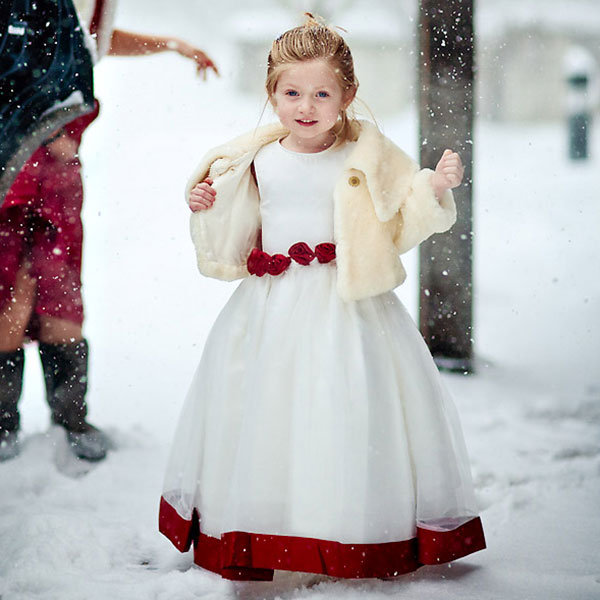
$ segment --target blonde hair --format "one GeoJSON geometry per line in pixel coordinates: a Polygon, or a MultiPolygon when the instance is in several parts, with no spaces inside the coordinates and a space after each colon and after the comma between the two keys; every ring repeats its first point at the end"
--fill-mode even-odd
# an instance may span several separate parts
{"type": "MultiPolygon", "coordinates": [[[[355,93],[359,84],[354,72],[354,66],[351,51],[342,36],[331,28],[323,24],[310,13],[305,13],[307,18],[304,24],[285,32],[274,41],[268,57],[267,75],[265,85],[269,100],[272,100],[280,74],[289,65],[303,61],[321,59],[326,60],[332,67],[344,95],[355,93]]],[[[347,109],[341,109],[340,118],[332,130],[336,137],[335,145],[348,141],[356,141],[356,128],[352,126],[355,120],[348,117],[347,109]]]]}

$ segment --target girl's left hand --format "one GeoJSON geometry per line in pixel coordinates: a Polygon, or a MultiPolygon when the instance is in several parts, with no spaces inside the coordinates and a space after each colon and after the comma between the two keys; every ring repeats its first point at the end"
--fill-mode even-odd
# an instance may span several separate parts
{"type": "Polygon", "coordinates": [[[432,179],[432,184],[435,189],[441,191],[458,187],[462,181],[464,173],[464,167],[458,154],[449,149],[446,149],[436,167],[432,179]]]}

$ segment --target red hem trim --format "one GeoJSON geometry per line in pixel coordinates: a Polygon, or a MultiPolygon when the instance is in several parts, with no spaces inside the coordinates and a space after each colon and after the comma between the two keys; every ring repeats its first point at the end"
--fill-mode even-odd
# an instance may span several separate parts
{"type": "Polygon", "coordinates": [[[475,517],[455,529],[440,532],[417,527],[417,535],[419,551],[418,560],[424,565],[434,565],[449,562],[486,548],[485,538],[480,517],[475,517]]]}
{"type": "Polygon", "coordinates": [[[203,534],[200,530],[197,512],[193,513],[191,520],[183,519],[170,504],[161,498],[159,517],[159,530],[183,553],[194,543],[194,563],[227,579],[240,580],[272,580],[274,569],[323,574],[339,578],[388,578],[411,572],[424,565],[439,564],[463,557],[486,547],[481,520],[477,516],[452,531],[439,532],[417,528],[417,537],[397,542],[362,544],[345,544],[333,541],[291,536],[257,534],[237,531],[223,533],[220,539],[203,534]]]}
{"type": "Polygon", "coordinates": [[[191,521],[186,520],[178,514],[176,510],[163,498],[161,497],[159,511],[159,531],[168,538],[177,549],[181,552],[185,552],[189,550],[192,542],[195,522],[197,521],[195,512],[191,521]]]}

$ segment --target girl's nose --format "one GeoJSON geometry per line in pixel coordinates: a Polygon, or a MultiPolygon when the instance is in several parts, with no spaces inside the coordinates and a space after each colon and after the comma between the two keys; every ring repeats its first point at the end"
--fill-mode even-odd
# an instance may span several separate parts
{"type": "Polygon", "coordinates": [[[313,108],[313,104],[310,98],[303,98],[300,104],[300,109],[302,113],[306,113],[307,114],[311,112],[313,108]]]}

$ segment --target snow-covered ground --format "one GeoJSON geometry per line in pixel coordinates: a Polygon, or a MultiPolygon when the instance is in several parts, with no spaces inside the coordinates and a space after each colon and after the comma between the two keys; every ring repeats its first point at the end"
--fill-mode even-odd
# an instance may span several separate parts
{"type": "MultiPolygon", "coordinates": [[[[476,345],[480,365],[476,376],[444,375],[461,414],[489,548],[446,567],[427,568],[394,582],[331,582],[300,590],[285,583],[237,587],[197,568],[156,531],[157,510],[168,447],[182,401],[212,322],[235,286],[199,277],[188,232],[188,211],[181,194],[187,176],[205,149],[257,124],[263,106],[258,99],[241,95],[230,83],[234,67],[224,45],[215,44],[213,52],[223,67],[223,78],[203,83],[193,77],[193,67],[178,56],[165,55],[142,59],[106,59],[97,68],[97,91],[103,103],[102,115],[85,138],[86,207],[85,292],[87,313],[86,334],[91,344],[90,419],[111,433],[116,446],[106,461],[88,470],[70,458],[60,431],[50,429],[35,348],[28,348],[25,394],[22,402],[24,447],[20,458],[0,465],[0,599],[5,600],[204,600],[240,597],[335,599],[381,598],[470,600],[527,599],[591,600],[600,597],[600,511],[600,266],[598,176],[600,172],[600,125],[595,125],[591,160],[577,165],[566,160],[566,127],[561,124],[526,126],[479,123],[476,134],[475,247],[476,345]]],[[[413,113],[382,120],[384,132],[416,156],[416,125],[413,113]]],[[[408,257],[409,280],[397,293],[415,314],[416,265],[414,253],[408,257]]]]}

